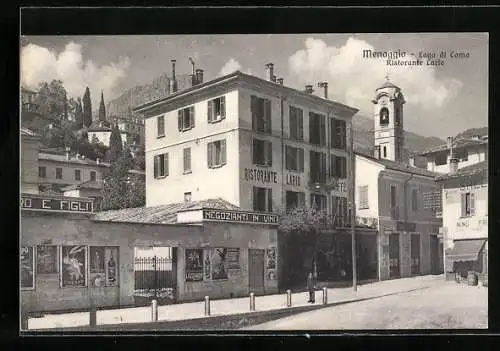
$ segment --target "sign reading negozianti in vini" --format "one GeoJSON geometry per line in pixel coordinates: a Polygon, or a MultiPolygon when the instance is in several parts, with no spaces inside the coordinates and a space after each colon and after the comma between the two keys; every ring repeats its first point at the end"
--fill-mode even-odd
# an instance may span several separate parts
{"type": "Polygon", "coordinates": [[[270,224],[278,224],[278,215],[274,214],[268,214],[248,212],[240,211],[229,210],[225,210],[203,209],[203,220],[228,222],[247,223],[270,224]]]}
{"type": "Polygon", "coordinates": [[[21,209],[26,210],[34,210],[55,211],[70,212],[89,213],[93,212],[93,204],[92,200],[88,199],[66,198],[56,198],[37,196],[31,196],[22,194],[20,202],[21,209]]]}

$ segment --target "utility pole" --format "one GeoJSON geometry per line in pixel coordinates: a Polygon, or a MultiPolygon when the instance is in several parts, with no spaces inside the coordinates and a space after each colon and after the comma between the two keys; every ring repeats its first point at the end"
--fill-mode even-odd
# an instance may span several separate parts
{"type": "Polygon", "coordinates": [[[351,242],[352,246],[352,270],[353,290],[357,292],[357,278],[356,245],[355,226],[356,222],[355,207],[355,159],[354,151],[353,138],[353,128],[352,121],[350,121],[349,126],[349,162],[349,178],[350,190],[349,195],[350,211],[349,215],[350,215],[351,242]]]}

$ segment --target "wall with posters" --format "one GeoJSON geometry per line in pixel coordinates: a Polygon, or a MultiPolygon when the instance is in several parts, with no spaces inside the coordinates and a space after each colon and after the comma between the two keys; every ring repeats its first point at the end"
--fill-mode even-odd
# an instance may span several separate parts
{"type": "MultiPolygon", "coordinates": [[[[226,223],[205,223],[201,226],[187,225],[170,225],[106,222],[93,221],[86,214],[55,213],[28,211],[22,211],[21,228],[21,302],[23,310],[34,312],[39,311],[87,309],[92,303],[99,307],[122,306],[132,306],[134,302],[134,249],[138,247],[155,247],[164,246],[177,247],[177,279],[176,300],[180,302],[201,299],[206,295],[216,298],[248,295],[248,248],[265,249],[276,246],[277,238],[276,229],[266,225],[257,225],[226,223]]],[[[266,268],[265,293],[277,293],[277,281],[270,273],[273,268],[266,268]]],[[[279,258],[276,250],[266,267],[273,267],[271,260],[279,258]]]]}

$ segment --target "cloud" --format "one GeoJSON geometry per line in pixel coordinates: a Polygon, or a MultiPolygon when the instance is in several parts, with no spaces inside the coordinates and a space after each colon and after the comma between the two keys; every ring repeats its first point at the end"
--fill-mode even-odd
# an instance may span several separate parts
{"type": "Polygon", "coordinates": [[[313,84],[322,81],[328,81],[329,97],[367,111],[371,111],[370,101],[374,96],[374,90],[384,81],[384,77],[389,74],[391,82],[401,87],[408,104],[418,105],[425,109],[441,108],[457,95],[463,83],[457,79],[447,78],[437,78],[436,72],[432,66],[413,66],[386,66],[387,59],[362,58],[363,50],[376,50],[373,46],[365,41],[350,37],[343,46],[336,47],[327,45],[324,41],[308,37],[305,42],[305,48],[298,51],[289,57],[290,76],[298,85],[313,84]]]}
{"type": "Polygon", "coordinates": [[[68,97],[82,97],[87,85],[91,91],[92,105],[93,109],[97,109],[100,99],[100,93],[102,89],[105,96],[105,100],[109,101],[114,95],[114,91],[120,79],[126,76],[127,70],[130,66],[130,61],[128,57],[123,57],[119,58],[118,62],[111,62],[105,65],[99,66],[90,60],[85,61],[82,52],[82,46],[73,42],[69,42],[65,47],[63,51],[59,53],[44,47],[32,44],[29,44],[23,47],[21,53],[21,84],[29,88],[36,89],[39,83],[43,81],[49,82],[54,79],[60,79],[68,93],[68,97]]]}
{"type": "Polygon", "coordinates": [[[242,68],[241,64],[233,58],[230,58],[223,66],[220,71],[219,74],[221,76],[229,74],[242,68]]]}

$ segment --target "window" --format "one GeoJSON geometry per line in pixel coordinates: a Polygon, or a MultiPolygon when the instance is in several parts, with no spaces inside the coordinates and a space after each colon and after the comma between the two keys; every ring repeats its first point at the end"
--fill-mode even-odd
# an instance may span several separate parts
{"type": "Polygon", "coordinates": [[[391,185],[390,188],[390,206],[391,218],[396,219],[400,218],[399,217],[399,210],[397,206],[397,189],[395,185],[391,185]]]}
{"type": "Polygon", "coordinates": [[[358,187],[359,195],[359,209],[367,209],[369,208],[368,193],[368,186],[366,185],[362,186],[360,186],[358,187]]]}
{"type": "Polygon", "coordinates": [[[164,116],[161,116],[157,117],[157,136],[158,138],[166,136],[165,135],[165,121],[164,116]]]}
{"type": "Polygon", "coordinates": [[[303,141],[303,110],[292,106],[290,106],[289,109],[290,136],[290,139],[299,141],[303,141]]]}
{"type": "Polygon", "coordinates": [[[219,121],[225,118],[226,114],[225,103],[225,97],[223,96],[212,100],[208,102],[208,122],[210,123],[214,123],[219,121]]]}
{"type": "Polygon", "coordinates": [[[91,286],[95,287],[112,286],[118,286],[118,263],[119,255],[118,253],[119,247],[110,247],[96,246],[94,247],[90,247],[90,276],[91,286]]]}
{"type": "Polygon", "coordinates": [[[272,142],[264,140],[257,139],[253,139],[253,164],[257,165],[266,166],[272,166],[272,142]]]}
{"type": "Polygon", "coordinates": [[[272,212],[272,189],[269,188],[253,187],[253,210],[260,212],[272,212]]]}
{"type": "Polygon", "coordinates": [[[462,212],[461,216],[463,217],[472,216],[475,214],[475,194],[470,192],[466,193],[462,193],[461,196],[461,204],[462,212]]]}
{"type": "Polygon", "coordinates": [[[304,170],[304,150],[300,148],[295,148],[290,146],[286,146],[286,169],[289,170],[301,172],[305,171],[304,170]]]}
{"type": "Polygon", "coordinates": [[[346,147],[346,122],[342,120],[338,120],[333,118],[331,120],[331,146],[338,149],[345,149],[346,147]]]}
{"type": "Polygon", "coordinates": [[[312,193],[311,196],[311,207],[315,207],[317,209],[321,211],[326,211],[327,209],[327,199],[326,195],[312,193]]]}
{"type": "Polygon", "coordinates": [[[194,128],[195,122],[194,110],[194,106],[190,106],[192,107],[185,108],[178,111],[178,130],[181,131],[185,131],[194,128]]]}
{"type": "Polygon", "coordinates": [[[96,173],[95,171],[91,171],[90,174],[90,180],[92,181],[96,181],[96,173]]]}
{"type": "Polygon", "coordinates": [[[75,170],[75,180],[80,181],[81,179],[81,171],[79,170],[75,170]]]}
{"type": "Polygon", "coordinates": [[[313,183],[325,183],[326,179],[326,154],[320,152],[310,151],[310,181],[313,183]]]}
{"type": "Polygon", "coordinates": [[[46,167],[42,166],[40,166],[39,169],[39,178],[46,178],[46,167]]]}
{"type": "Polygon", "coordinates": [[[222,166],[226,164],[226,140],[219,140],[217,141],[211,142],[207,144],[208,168],[214,168],[222,166]]]}
{"type": "Polygon", "coordinates": [[[386,158],[387,158],[387,147],[385,146],[383,146],[383,157],[386,158]]]}
{"type": "Polygon", "coordinates": [[[385,107],[383,107],[380,111],[379,115],[380,119],[380,125],[383,126],[387,126],[389,123],[389,110],[385,107]]]}
{"type": "Polygon", "coordinates": [[[412,209],[413,211],[417,211],[418,209],[418,190],[416,189],[412,189],[412,209]]]}
{"type": "Polygon", "coordinates": [[[251,102],[252,124],[252,130],[255,131],[265,133],[271,133],[272,129],[271,122],[271,101],[267,99],[259,98],[255,96],[251,96],[251,102]]]}
{"type": "Polygon", "coordinates": [[[286,208],[287,210],[306,205],[305,204],[305,194],[302,192],[286,191],[286,208]]]}
{"type": "Polygon", "coordinates": [[[56,168],[56,179],[63,179],[62,170],[62,168],[56,168]]]}
{"type": "Polygon", "coordinates": [[[325,120],[325,116],[311,112],[309,114],[309,140],[311,144],[319,146],[326,146],[325,138],[326,132],[325,120]]]}
{"type": "Polygon", "coordinates": [[[454,152],[454,157],[458,159],[461,163],[462,162],[468,161],[468,153],[466,149],[459,149],[455,151],[454,152]]]}
{"type": "Polygon", "coordinates": [[[192,197],[191,196],[191,192],[185,192],[184,195],[184,202],[190,202],[192,197]]]}
{"type": "Polygon", "coordinates": [[[349,223],[348,221],[348,217],[347,198],[345,197],[341,197],[333,196],[332,199],[332,214],[334,218],[334,225],[339,226],[345,226],[349,223]]]}
{"type": "Polygon", "coordinates": [[[334,155],[330,155],[330,175],[336,178],[340,178],[341,179],[346,178],[347,174],[347,168],[346,170],[347,165],[347,161],[346,157],[334,155]]]}
{"type": "Polygon", "coordinates": [[[186,148],[184,149],[183,150],[183,172],[186,173],[190,173],[191,171],[191,148],[186,148]]]}
{"type": "Polygon", "coordinates": [[[441,152],[435,155],[435,165],[446,165],[447,163],[447,159],[448,155],[447,152],[441,152]]]}
{"type": "Polygon", "coordinates": [[[168,152],[163,154],[155,155],[154,158],[154,178],[156,179],[168,176],[169,172],[168,152]]]}

